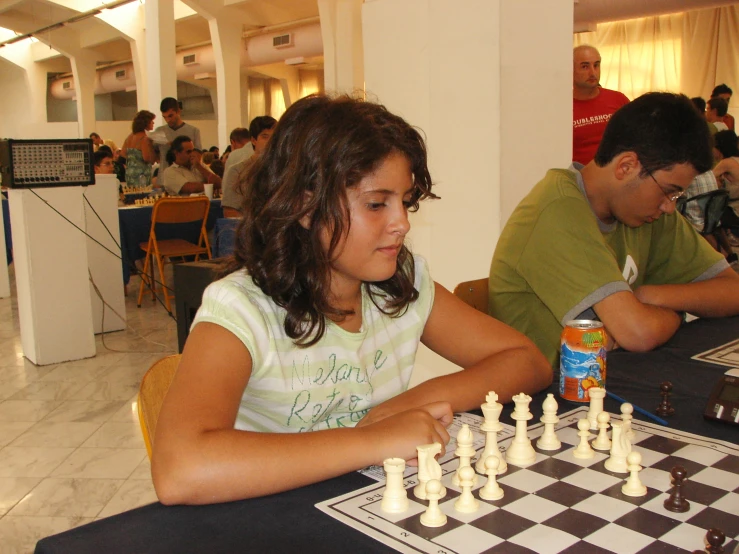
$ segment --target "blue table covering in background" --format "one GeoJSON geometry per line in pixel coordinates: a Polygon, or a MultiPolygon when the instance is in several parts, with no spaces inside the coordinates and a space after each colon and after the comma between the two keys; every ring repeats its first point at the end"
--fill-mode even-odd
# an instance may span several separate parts
{"type": "MultiPolygon", "coordinates": [[[[119,207],[119,222],[124,285],[129,282],[131,274],[137,272],[135,261],[139,259],[143,259],[145,255],[144,251],[140,248],[140,244],[148,241],[151,224],[151,218],[154,206],[139,206],[135,207],[119,207]]],[[[186,224],[158,224],[157,229],[157,236],[162,239],[180,238],[193,242],[197,242],[200,229],[200,223],[195,222],[186,224]]],[[[223,218],[223,212],[220,200],[212,200],[208,216],[206,227],[209,231],[214,228],[217,220],[223,218]]]]}
{"type": "Polygon", "coordinates": [[[214,258],[218,258],[228,256],[232,254],[234,249],[236,230],[241,220],[240,218],[221,218],[215,221],[214,236],[212,247],[212,254],[214,258]]]}

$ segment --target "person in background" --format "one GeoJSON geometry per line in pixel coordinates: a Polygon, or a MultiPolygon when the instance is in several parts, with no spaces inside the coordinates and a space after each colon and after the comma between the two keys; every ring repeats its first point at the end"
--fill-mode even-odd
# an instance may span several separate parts
{"type": "Polygon", "coordinates": [[[270,116],[259,116],[254,118],[250,124],[249,132],[251,146],[244,146],[237,150],[233,151],[228,160],[224,174],[224,180],[222,204],[225,217],[240,217],[243,203],[246,196],[245,187],[245,178],[250,168],[267,146],[277,121],[270,116]],[[238,153],[242,151],[247,153],[243,155],[238,153]],[[253,149],[253,155],[249,151],[253,149]]]}
{"type": "Polygon", "coordinates": [[[163,172],[168,167],[169,163],[167,154],[175,138],[179,136],[185,136],[189,137],[197,150],[202,148],[199,128],[184,122],[181,116],[182,110],[176,98],[168,97],[162,100],[160,106],[161,113],[166,124],[158,127],[154,130],[154,134],[157,138],[163,136],[166,141],[166,145],[155,139],[155,146],[157,149],[160,165],[160,171],[163,172]]]}
{"type": "Polygon", "coordinates": [[[338,476],[393,457],[415,460],[418,445],[436,442],[447,445],[453,413],[480,407],[488,391],[495,390],[501,402],[509,402],[513,394],[537,392],[551,384],[552,372],[540,352],[521,334],[467,305],[431,278],[427,262],[410,251],[404,241],[410,227],[408,212],[416,210],[423,199],[434,198],[423,139],[417,130],[382,106],[356,99],[315,95],[295,101],[286,111],[259,163],[254,166],[253,194],[237,232],[236,250],[223,278],[206,288],[176,373],[162,405],[152,452],[152,476],[157,496],[163,504],[209,504],[268,495],[338,476]],[[408,388],[417,352],[421,343],[465,369],[408,388]]]}
{"type": "Polygon", "coordinates": [[[93,153],[94,174],[114,174],[114,165],[112,152],[111,154],[107,148],[93,153]]]}
{"type": "Polygon", "coordinates": [[[134,187],[144,187],[150,185],[152,180],[152,165],[158,158],[152,142],[146,132],[154,129],[155,114],[145,110],[137,112],[132,122],[132,133],[127,136],[123,144],[122,151],[123,155],[126,159],[126,169],[127,185],[134,187]]]}
{"type": "Polygon", "coordinates": [[[218,159],[220,158],[220,154],[219,147],[214,145],[209,148],[209,152],[213,154],[214,155],[214,159],[218,159]]]}
{"type": "Polygon", "coordinates": [[[607,123],[611,116],[622,106],[629,102],[628,98],[620,92],[607,89],[600,87],[601,57],[597,49],[588,45],[581,45],[573,49],[573,149],[572,160],[579,163],[586,164],[593,160],[607,123]]]}
{"type": "Polygon", "coordinates": [[[514,210],[498,240],[491,265],[489,284],[489,313],[532,338],[554,367],[558,364],[561,329],[574,319],[598,319],[603,322],[611,344],[637,353],[650,350],[668,341],[681,325],[683,311],[701,317],[720,317],[739,314],[739,278],[721,254],[712,248],[676,210],[676,203],[696,176],[712,168],[713,158],[706,124],[687,97],[668,93],[648,93],[623,106],[610,118],[594,160],[585,166],[575,163],[568,169],[551,169],[514,210]]]}
{"type": "MultiPolygon", "coordinates": [[[[714,88],[712,92],[711,97],[719,97],[725,99],[728,105],[730,105],[730,101],[733,93],[732,89],[725,84],[720,84],[714,88]]],[[[727,112],[723,117],[723,121],[727,126],[728,130],[735,131],[735,122],[734,117],[727,112]]]]}
{"type": "Polygon", "coordinates": [[[705,115],[706,120],[714,125],[718,131],[728,130],[728,126],[723,121],[724,116],[727,114],[728,107],[728,103],[725,99],[718,97],[713,97],[708,100],[707,103],[705,115]]]}
{"type": "Polygon", "coordinates": [[[213,153],[209,151],[202,154],[202,163],[208,167],[210,167],[213,162],[217,159],[213,153]]]}
{"type": "MultiPolygon", "coordinates": [[[[737,136],[733,131],[725,130],[717,133],[714,137],[713,156],[718,165],[701,174],[697,175],[686,191],[686,198],[690,198],[725,187],[720,175],[726,172],[726,166],[721,164],[722,160],[730,160],[734,157],[739,156],[739,148],[737,144],[737,136]]],[[[712,234],[703,234],[705,224],[704,211],[696,201],[686,203],[684,216],[702,236],[708,241],[711,246],[719,251],[723,250],[729,263],[737,262],[737,258],[728,239],[728,235],[724,233],[712,234]]],[[[726,218],[722,216],[721,223],[728,226],[726,218]]],[[[728,212],[732,209],[727,207],[728,212]]]]}
{"type": "Polygon", "coordinates": [[[225,166],[221,159],[216,159],[211,163],[209,167],[213,173],[222,178],[224,177],[225,166]]]}
{"type": "MultiPolygon", "coordinates": [[[[701,97],[694,97],[690,99],[694,105],[703,118],[705,119],[706,101],[701,97]]],[[[717,133],[718,129],[710,122],[706,121],[711,137],[717,133]]]]}
{"type": "Polygon", "coordinates": [[[216,175],[209,169],[202,164],[201,155],[195,148],[189,137],[183,135],[175,138],[168,153],[170,157],[169,166],[161,173],[163,187],[168,194],[185,196],[204,191],[203,183],[213,183],[215,189],[219,189],[221,185],[221,178],[216,175]]]}
{"type": "Polygon", "coordinates": [[[101,146],[105,143],[98,133],[94,132],[90,133],[89,137],[92,141],[93,145],[93,151],[96,152],[100,146],[101,146]]]}

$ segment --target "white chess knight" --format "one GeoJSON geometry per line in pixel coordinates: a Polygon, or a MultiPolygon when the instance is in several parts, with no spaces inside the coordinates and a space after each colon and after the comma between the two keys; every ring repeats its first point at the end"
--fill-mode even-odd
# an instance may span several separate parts
{"type": "MultiPolygon", "coordinates": [[[[459,487],[461,483],[461,471],[466,467],[471,467],[471,459],[476,452],[473,446],[474,441],[474,437],[470,429],[468,424],[463,424],[456,437],[457,447],[454,454],[459,457],[459,465],[457,470],[452,477],[452,484],[459,487]]],[[[473,486],[477,484],[477,477],[473,468],[472,481],[473,486]]]]}
{"type": "Polygon", "coordinates": [[[504,428],[499,420],[503,405],[497,401],[499,396],[491,390],[486,397],[486,402],[481,406],[484,416],[484,422],[479,429],[486,433],[486,440],[484,450],[480,456],[475,466],[477,473],[485,474],[485,460],[490,456],[496,456],[499,460],[499,465],[497,471],[498,475],[505,473],[507,470],[507,463],[499,448],[497,434],[504,428]]]}
{"type": "MultiPolygon", "coordinates": [[[[414,493],[416,497],[422,500],[427,500],[427,485],[432,480],[436,480],[440,481],[442,476],[442,469],[435,456],[440,454],[442,446],[439,442],[431,444],[423,445],[417,447],[418,471],[418,483],[414,489],[414,493]]],[[[445,497],[447,491],[443,485],[440,485],[439,496],[437,500],[445,497]]]]}
{"type": "Polygon", "coordinates": [[[532,464],[536,458],[536,453],[527,434],[527,422],[534,417],[529,410],[529,405],[531,401],[531,397],[523,393],[520,393],[512,398],[515,404],[514,412],[511,417],[516,421],[516,428],[515,435],[506,453],[506,462],[520,466],[524,466],[532,464]]]}
{"type": "Polygon", "coordinates": [[[544,430],[542,435],[537,442],[536,445],[539,449],[548,451],[551,450],[557,450],[561,447],[561,443],[558,439],[555,432],[555,426],[559,421],[557,414],[558,405],[553,394],[549,393],[544,401],[542,405],[543,411],[543,415],[540,420],[544,425],[544,430]]]}
{"type": "Polygon", "coordinates": [[[616,473],[628,473],[627,462],[627,457],[631,450],[631,443],[622,433],[622,422],[613,421],[612,424],[612,444],[610,452],[610,457],[606,460],[604,465],[607,470],[616,473]]]}

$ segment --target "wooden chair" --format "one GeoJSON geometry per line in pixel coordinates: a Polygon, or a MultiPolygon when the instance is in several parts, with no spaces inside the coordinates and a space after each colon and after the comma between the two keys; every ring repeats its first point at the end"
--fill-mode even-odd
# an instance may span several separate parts
{"type": "Polygon", "coordinates": [[[204,196],[180,198],[163,198],[157,201],[153,208],[150,232],[148,242],[140,244],[140,248],[146,253],[137,303],[140,308],[146,285],[152,292],[152,298],[156,300],[156,287],[154,277],[154,263],[157,267],[162,286],[166,309],[172,314],[170,299],[174,296],[169,294],[164,271],[165,260],[171,262],[171,258],[182,258],[186,256],[194,256],[196,262],[204,254],[211,259],[211,251],[206,229],[210,200],[204,196]],[[197,243],[178,238],[161,240],[157,236],[157,224],[183,224],[201,222],[199,235],[197,243]]]}
{"type": "Polygon", "coordinates": [[[463,282],[457,285],[452,293],[456,296],[472,307],[484,313],[487,313],[488,307],[488,278],[484,278],[471,281],[463,282]]]}
{"type": "Polygon", "coordinates": [[[160,410],[165,396],[173,379],[180,361],[181,354],[166,356],[153,364],[143,377],[138,396],[137,403],[139,422],[149,458],[151,459],[153,441],[160,410]]]}

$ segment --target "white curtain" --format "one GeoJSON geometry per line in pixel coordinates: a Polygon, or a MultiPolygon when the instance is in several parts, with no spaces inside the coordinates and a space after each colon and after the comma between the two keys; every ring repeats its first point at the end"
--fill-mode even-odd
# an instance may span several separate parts
{"type": "Polygon", "coordinates": [[[596,32],[575,34],[574,45],[589,44],[599,49],[602,58],[601,83],[605,88],[619,90],[632,99],[648,91],[664,91],[681,92],[691,97],[700,96],[707,99],[716,84],[725,83],[734,90],[731,107],[739,107],[739,5],[698,10],[676,14],[599,24],[596,32]]]}

